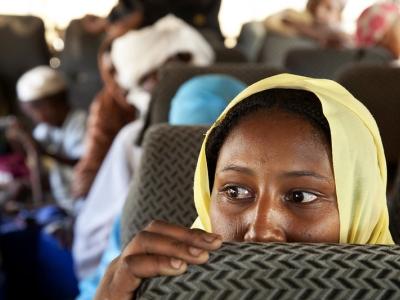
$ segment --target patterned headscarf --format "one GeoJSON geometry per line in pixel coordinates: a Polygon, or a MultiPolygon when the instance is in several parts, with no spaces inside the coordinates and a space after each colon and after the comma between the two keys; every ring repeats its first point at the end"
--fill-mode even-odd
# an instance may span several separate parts
{"type": "Polygon", "coordinates": [[[398,6],[394,4],[390,3],[377,3],[366,8],[357,19],[356,40],[358,46],[362,47],[371,46],[375,45],[381,41],[384,36],[393,25],[400,15],[398,6]]]}

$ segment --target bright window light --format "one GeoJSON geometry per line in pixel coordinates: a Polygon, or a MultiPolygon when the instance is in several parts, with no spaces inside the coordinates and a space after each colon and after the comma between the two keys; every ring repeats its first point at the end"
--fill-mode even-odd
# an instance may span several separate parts
{"type": "MultiPolygon", "coordinates": [[[[16,14],[21,15],[30,14],[39,16],[44,19],[47,28],[52,29],[56,27],[61,28],[65,28],[72,19],[79,18],[87,14],[93,14],[105,17],[118,0],[14,0],[0,0],[0,14],[16,14]]],[[[269,0],[223,0],[221,8],[220,17],[221,28],[225,36],[231,38],[235,38],[239,33],[242,24],[252,20],[262,20],[267,16],[286,8],[292,8],[300,10],[305,7],[306,0],[287,0],[283,1],[269,0]]],[[[377,1],[375,0],[348,0],[344,15],[344,24],[345,28],[349,33],[354,30],[354,21],[363,9],[367,6],[377,1]]]]}

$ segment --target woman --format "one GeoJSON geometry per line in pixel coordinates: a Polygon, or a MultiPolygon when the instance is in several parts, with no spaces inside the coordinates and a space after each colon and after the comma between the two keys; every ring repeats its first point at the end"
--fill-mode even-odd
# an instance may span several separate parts
{"type": "Polygon", "coordinates": [[[164,275],[168,276],[182,274],[189,264],[201,264],[207,261],[209,252],[218,249],[224,241],[263,242],[312,242],[389,244],[393,243],[388,227],[388,216],[385,193],[386,183],[386,167],[383,149],[376,123],[366,108],[338,84],[328,80],[321,80],[285,74],[263,80],[251,86],[237,96],[229,105],[208,133],[202,146],[195,174],[194,192],[196,208],[199,215],[193,230],[159,221],[153,222],[133,238],[120,256],[111,263],[97,292],[96,299],[130,299],[143,278],[164,275]]]}

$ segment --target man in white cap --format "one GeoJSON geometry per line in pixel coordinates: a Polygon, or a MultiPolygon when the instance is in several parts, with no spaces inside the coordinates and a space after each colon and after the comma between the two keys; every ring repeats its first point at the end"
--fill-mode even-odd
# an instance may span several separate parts
{"type": "Polygon", "coordinates": [[[70,108],[68,101],[68,96],[66,83],[62,75],[57,71],[47,66],[39,66],[30,70],[21,76],[17,83],[17,94],[22,112],[26,114],[36,125],[32,134],[37,147],[41,152],[54,160],[50,170],[50,184],[53,196],[59,205],[70,212],[74,212],[74,202],[71,197],[70,184],[72,177],[72,168],[80,158],[83,153],[83,142],[85,134],[86,122],[86,113],[82,111],[75,111],[70,108]]]}

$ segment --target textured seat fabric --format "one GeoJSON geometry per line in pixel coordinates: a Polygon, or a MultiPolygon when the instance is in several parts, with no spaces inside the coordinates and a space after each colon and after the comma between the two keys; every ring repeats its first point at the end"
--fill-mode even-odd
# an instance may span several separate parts
{"type": "Polygon", "coordinates": [[[284,72],[280,69],[267,67],[262,65],[252,64],[217,64],[209,67],[199,67],[183,65],[171,65],[162,69],[160,75],[160,80],[153,95],[152,102],[148,116],[147,125],[151,125],[168,121],[168,112],[169,114],[171,100],[181,85],[186,81],[197,75],[208,74],[225,74],[233,76],[247,84],[251,84],[266,77],[278,74],[284,72]]]}
{"type": "Polygon", "coordinates": [[[199,126],[171,126],[161,123],[150,128],[145,136],[143,146],[143,154],[138,172],[136,173],[123,209],[122,222],[122,237],[123,245],[127,244],[136,233],[148,224],[152,220],[158,219],[190,227],[196,217],[193,198],[193,181],[195,168],[202,141],[207,128],[199,126]]]}
{"type": "Polygon", "coordinates": [[[23,73],[36,66],[41,65],[47,65],[49,62],[49,52],[45,38],[45,29],[43,21],[40,18],[32,16],[18,16],[0,15],[0,40],[2,41],[0,49],[0,78],[6,99],[10,102],[8,104],[15,113],[16,108],[15,101],[15,86],[18,79],[23,73]]]}
{"type": "Polygon", "coordinates": [[[219,250],[210,254],[209,262],[205,265],[189,266],[186,273],[177,277],[159,277],[144,281],[137,293],[137,299],[211,299],[215,300],[238,299],[308,299],[400,299],[400,246],[310,244],[289,244],[269,243],[261,244],[239,243],[227,243],[219,250]]]}
{"type": "Polygon", "coordinates": [[[102,86],[102,81],[98,70],[97,57],[98,51],[103,38],[103,34],[92,34],[85,31],[81,20],[73,20],[66,29],[65,42],[65,46],[63,51],[61,54],[61,69],[65,74],[68,81],[71,102],[74,107],[79,108],[88,109],[93,99],[102,86]]]}
{"type": "Polygon", "coordinates": [[[382,137],[386,158],[389,164],[396,164],[400,154],[400,119],[399,115],[400,109],[400,68],[381,65],[370,65],[359,64],[350,67],[342,71],[337,77],[337,81],[345,87],[370,110],[377,122],[382,137]]]}
{"type": "Polygon", "coordinates": [[[347,65],[360,62],[371,63],[386,63],[393,59],[392,55],[385,50],[380,48],[360,49],[307,49],[302,48],[298,49],[294,49],[288,52],[285,62],[285,67],[289,72],[300,75],[318,78],[334,79],[340,69],[347,65]]]}

